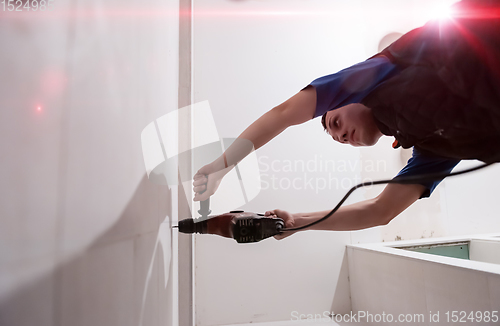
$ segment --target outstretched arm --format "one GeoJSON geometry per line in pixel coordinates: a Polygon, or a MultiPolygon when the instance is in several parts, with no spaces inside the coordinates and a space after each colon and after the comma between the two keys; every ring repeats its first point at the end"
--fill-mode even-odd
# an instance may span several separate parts
{"type": "Polygon", "coordinates": [[[221,179],[227,172],[252,151],[261,147],[290,126],[300,124],[308,121],[314,117],[316,106],[316,90],[312,87],[307,87],[283,103],[270,110],[249,126],[227,150],[224,154],[213,162],[200,169],[194,177],[193,189],[196,193],[194,200],[197,201],[205,200],[215,192],[221,179]]]}
{"type": "Polygon", "coordinates": [[[312,87],[308,87],[266,113],[247,128],[239,137],[240,138],[249,140],[253,143],[255,150],[264,145],[283,131],[289,126],[301,124],[312,119],[314,115],[316,107],[316,90],[312,87]]]}
{"type": "MultiPolygon", "coordinates": [[[[420,198],[425,189],[424,185],[418,185],[388,184],[380,195],[374,198],[350,205],[341,207],[337,212],[327,219],[304,230],[323,230],[346,231],[358,230],[388,224],[395,217],[420,198]]],[[[285,220],[286,227],[299,227],[310,223],[326,215],[329,211],[316,212],[312,213],[302,213],[292,214],[282,210],[278,209],[266,212],[266,215],[277,215],[285,220]]],[[[285,232],[275,237],[281,239],[295,233],[293,232],[285,232]]]]}

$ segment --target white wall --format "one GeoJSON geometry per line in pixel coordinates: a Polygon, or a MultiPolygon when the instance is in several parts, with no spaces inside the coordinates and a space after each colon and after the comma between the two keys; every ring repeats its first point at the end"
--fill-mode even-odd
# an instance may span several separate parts
{"type": "MultiPolygon", "coordinates": [[[[489,233],[494,232],[500,229],[500,222],[497,205],[498,199],[498,191],[496,181],[500,176],[500,167],[495,165],[486,168],[473,174],[454,177],[446,181],[443,190],[446,199],[440,203],[447,210],[446,229],[447,235],[459,235],[489,233]]],[[[479,162],[469,161],[463,161],[457,166],[456,170],[468,168],[479,164],[479,162]]]]}
{"type": "Polygon", "coordinates": [[[171,194],[167,187],[152,185],[146,177],[141,146],[141,131],[151,121],[177,108],[178,1],[143,1],[54,1],[54,12],[0,12],[0,147],[1,151],[0,194],[0,325],[104,325],[169,325],[173,324],[172,242],[170,224],[172,213],[171,194]]]}
{"type": "MultiPolygon", "coordinates": [[[[236,137],[252,122],[273,107],[283,102],[317,77],[332,73],[365,59],[378,51],[378,43],[386,35],[393,32],[403,33],[422,24],[431,16],[436,1],[284,1],[254,1],[194,0],[193,25],[193,89],[195,102],[209,101],[220,137],[236,137]]],[[[238,245],[232,240],[213,236],[197,236],[195,250],[195,305],[197,325],[214,325],[282,320],[289,320],[291,312],[320,313],[326,310],[342,313],[351,310],[345,249],[345,244],[434,237],[464,232],[470,225],[470,218],[465,215],[464,206],[474,209],[465,198],[469,195],[476,199],[494,188],[488,186],[473,194],[459,194],[460,188],[451,195],[446,191],[456,183],[444,182],[431,198],[419,201],[387,226],[354,232],[305,232],[279,242],[271,239],[258,244],[238,245]]],[[[376,147],[359,149],[334,143],[321,131],[320,120],[316,119],[303,125],[290,128],[258,151],[263,188],[257,198],[239,208],[260,213],[277,207],[294,212],[331,209],[356,180],[391,178],[405,165],[405,154],[391,148],[392,139],[383,139],[376,147]],[[322,169],[318,166],[334,161],[335,168],[322,169]],[[291,172],[284,168],[292,163],[291,172]],[[297,179],[295,188],[289,184],[297,179]]],[[[498,223],[493,221],[492,205],[486,200],[481,200],[481,213],[488,212],[488,216],[474,216],[478,229],[485,229],[498,223]]],[[[382,188],[357,191],[349,202],[374,197],[382,188]]],[[[469,186],[476,178],[469,176],[459,184],[469,186]]]]}

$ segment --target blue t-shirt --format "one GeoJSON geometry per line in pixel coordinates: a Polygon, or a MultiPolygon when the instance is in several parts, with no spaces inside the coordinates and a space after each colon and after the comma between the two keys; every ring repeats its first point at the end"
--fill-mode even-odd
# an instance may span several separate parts
{"type": "MultiPolygon", "coordinates": [[[[317,95],[317,103],[314,117],[321,116],[328,111],[333,110],[352,103],[358,103],[372,91],[381,83],[399,73],[400,70],[384,56],[377,56],[333,74],[318,78],[309,84],[315,87],[317,95]]],[[[414,176],[424,174],[443,172],[449,173],[461,160],[457,160],[425,155],[414,148],[413,155],[409,160],[406,165],[398,174],[395,179],[404,176],[414,176]]],[[[429,197],[433,191],[442,180],[438,180],[431,182],[427,182],[417,183],[424,185],[426,189],[420,198],[429,197]]]]}
{"type": "Polygon", "coordinates": [[[316,79],[309,84],[315,87],[317,95],[317,103],[314,117],[318,117],[331,110],[350,104],[359,102],[381,83],[397,74],[400,70],[384,56],[378,56],[357,64],[333,74],[316,79]]]}
{"type": "MultiPolygon", "coordinates": [[[[414,176],[425,174],[439,173],[443,172],[450,173],[453,169],[460,161],[456,159],[443,158],[436,156],[426,155],[422,153],[417,149],[413,147],[413,155],[408,161],[406,166],[402,169],[394,179],[397,179],[401,177],[414,176]]],[[[420,198],[429,197],[437,186],[443,179],[426,182],[417,182],[426,187],[426,189],[420,198]]]]}

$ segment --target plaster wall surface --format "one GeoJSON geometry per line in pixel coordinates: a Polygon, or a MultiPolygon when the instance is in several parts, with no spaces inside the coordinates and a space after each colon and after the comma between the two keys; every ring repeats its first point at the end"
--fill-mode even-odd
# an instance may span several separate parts
{"type": "Polygon", "coordinates": [[[150,183],[146,175],[141,145],[141,131],[151,121],[177,108],[178,76],[178,1],[148,1],[142,2],[93,0],[89,1],[51,1],[53,11],[27,11],[26,6],[16,12],[0,7],[0,152],[0,325],[72,325],[120,326],[131,325],[172,325],[174,313],[172,270],[172,194],[169,188],[150,183]]]}

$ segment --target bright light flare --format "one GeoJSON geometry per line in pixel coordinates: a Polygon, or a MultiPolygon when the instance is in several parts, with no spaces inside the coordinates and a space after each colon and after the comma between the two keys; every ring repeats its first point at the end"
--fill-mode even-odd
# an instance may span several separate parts
{"type": "Polygon", "coordinates": [[[40,112],[41,110],[41,106],[37,106],[37,111],[40,112]]]}
{"type": "Polygon", "coordinates": [[[441,20],[450,19],[452,16],[452,11],[449,5],[445,4],[439,4],[431,10],[430,15],[430,19],[435,20],[441,20]]]}

